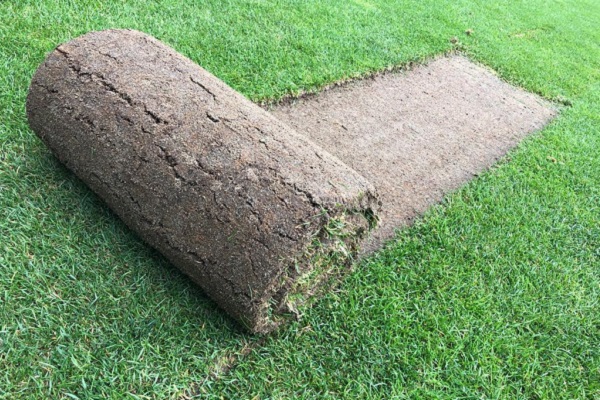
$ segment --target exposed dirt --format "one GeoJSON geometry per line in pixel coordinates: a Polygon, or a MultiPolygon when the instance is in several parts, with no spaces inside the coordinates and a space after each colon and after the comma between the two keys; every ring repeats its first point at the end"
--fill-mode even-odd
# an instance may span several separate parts
{"type": "Polygon", "coordinates": [[[440,201],[445,193],[457,188],[493,164],[527,135],[542,128],[556,115],[557,109],[537,96],[514,87],[501,80],[491,71],[475,64],[460,55],[438,59],[409,71],[398,73],[391,73],[329,89],[317,95],[312,95],[269,108],[273,115],[292,126],[298,132],[310,138],[375,184],[383,204],[380,228],[365,246],[365,253],[377,249],[386,240],[394,236],[394,229],[408,224],[431,205],[440,201]]]}

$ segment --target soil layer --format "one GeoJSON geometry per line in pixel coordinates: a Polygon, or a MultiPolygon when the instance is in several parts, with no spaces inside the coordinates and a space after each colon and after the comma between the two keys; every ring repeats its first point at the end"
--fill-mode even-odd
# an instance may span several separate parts
{"type": "Polygon", "coordinates": [[[365,252],[373,251],[393,236],[395,229],[408,224],[431,205],[440,201],[445,193],[457,188],[493,164],[529,134],[543,128],[558,112],[552,105],[535,95],[523,91],[501,80],[491,71],[460,56],[452,56],[437,59],[425,65],[400,73],[389,73],[331,88],[315,95],[310,95],[272,107],[268,110],[279,119],[306,135],[371,181],[375,185],[383,204],[380,227],[364,246],[365,252]]]}

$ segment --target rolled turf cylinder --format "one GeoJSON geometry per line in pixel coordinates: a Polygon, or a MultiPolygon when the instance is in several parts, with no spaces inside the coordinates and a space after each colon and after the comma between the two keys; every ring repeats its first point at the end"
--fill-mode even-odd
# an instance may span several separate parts
{"type": "Polygon", "coordinates": [[[47,58],[34,75],[27,100],[27,115],[31,127],[59,159],[104,200],[125,223],[204,289],[215,302],[251,331],[261,333],[270,331],[298,313],[298,308],[351,267],[361,241],[375,225],[378,202],[373,186],[356,172],[251,102],[196,64],[150,36],[131,30],[108,30],[87,34],[58,47],[47,58]]]}

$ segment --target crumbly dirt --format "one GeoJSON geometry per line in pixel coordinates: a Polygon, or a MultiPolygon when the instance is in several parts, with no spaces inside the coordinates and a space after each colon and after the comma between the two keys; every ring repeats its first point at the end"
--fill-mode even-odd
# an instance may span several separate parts
{"type": "Polygon", "coordinates": [[[375,185],[383,204],[379,229],[364,246],[365,253],[375,250],[394,235],[395,229],[409,224],[431,205],[441,200],[444,194],[457,188],[492,165],[525,137],[545,126],[557,113],[557,109],[537,96],[517,88],[501,80],[491,71],[472,62],[461,56],[451,56],[438,59],[405,72],[383,74],[370,79],[354,82],[268,108],[273,115],[336,156],[375,185]]]}

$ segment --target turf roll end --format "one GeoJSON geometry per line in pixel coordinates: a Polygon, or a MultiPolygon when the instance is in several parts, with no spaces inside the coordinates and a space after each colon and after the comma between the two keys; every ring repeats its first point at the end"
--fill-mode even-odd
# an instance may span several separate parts
{"type": "Polygon", "coordinates": [[[188,59],[150,36],[131,30],[109,30],[89,33],[57,47],[34,74],[27,101],[27,113],[30,126],[60,160],[104,200],[123,221],[197,283],[220,306],[252,332],[266,333],[299,314],[303,307],[350,269],[364,239],[375,226],[380,203],[371,183],[333,156],[287,126],[188,59]]]}

